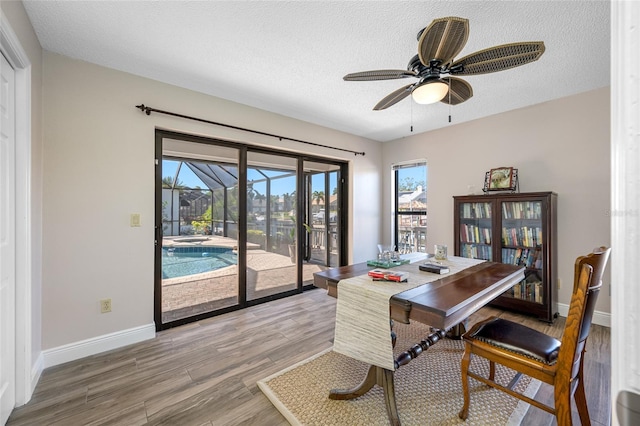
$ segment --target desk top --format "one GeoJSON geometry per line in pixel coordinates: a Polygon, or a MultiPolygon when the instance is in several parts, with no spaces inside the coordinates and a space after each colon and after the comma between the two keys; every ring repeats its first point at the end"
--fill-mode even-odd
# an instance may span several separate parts
{"type": "Polygon", "coordinates": [[[495,298],[503,293],[524,278],[524,266],[519,266],[493,262],[484,262],[457,273],[447,276],[435,281],[395,295],[391,298],[390,302],[392,317],[400,317],[404,320],[414,320],[443,329],[448,329],[459,323],[495,298]]]}
{"type": "MultiPolygon", "coordinates": [[[[484,262],[457,273],[446,275],[439,279],[393,296],[390,301],[391,319],[405,323],[415,320],[439,328],[448,329],[459,323],[524,278],[524,266],[509,265],[496,262],[484,262]]],[[[329,295],[337,297],[337,285],[340,280],[364,274],[373,268],[369,266],[365,262],[331,269],[325,271],[314,273],[314,285],[328,290],[329,295]]],[[[418,264],[412,264],[416,269],[418,264]]]]}

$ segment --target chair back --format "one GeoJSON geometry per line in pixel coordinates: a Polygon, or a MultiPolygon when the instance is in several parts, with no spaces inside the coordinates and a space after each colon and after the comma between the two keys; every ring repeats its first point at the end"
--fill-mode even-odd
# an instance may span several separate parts
{"type": "MultiPolygon", "coordinates": [[[[580,327],[579,342],[584,342],[587,338],[589,334],[594,310],[598,295],[602,285],[602,277],[607,264],[611,249],[604,247],[598,247],[590,255],[579,257],[576,261],[576,273],[581,265],[587,264],[594,268],[587,292],[587,299],[584,310],[580,327]]],[[[578,275],[575,276],[577,281],[578,275]]]]}
{"type": "Polygon", "coordinates": [[[570,372],[570,379],[574,378],[578,373],[582,359],[582,355],[590,330],[594,311],[598,295],[602,285],[602,277],[610,254],[611,248],[599,247],[591,254],[576,258],[573,292],[568,313],[560,351],[558,358],[558,364],[572,365],[570,372]]]}

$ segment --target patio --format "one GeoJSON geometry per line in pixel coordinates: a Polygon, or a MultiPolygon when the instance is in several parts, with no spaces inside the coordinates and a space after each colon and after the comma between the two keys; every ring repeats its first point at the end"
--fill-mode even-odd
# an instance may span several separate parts
{"type": "MultiPolygon", "coordinates": [[[[163,323],[180,319],[237,304],[238,286],[237,266],[233,265],[209,272],[162,280],[162,319],[163,323]]],[[[253,300],[296,288],[296,269],[290,257],[262,250],[258,244],[247,243],[247,299],[253,300]]],[[[215,246],[236,249],[238,244],[235,239],[217,236],[175,236],[163,238],[163,247],[215,246]]],[[[316,264],[304,263],[303,268],[303,283],[313,282],[313,273],[327,268],[316,264]]]]}

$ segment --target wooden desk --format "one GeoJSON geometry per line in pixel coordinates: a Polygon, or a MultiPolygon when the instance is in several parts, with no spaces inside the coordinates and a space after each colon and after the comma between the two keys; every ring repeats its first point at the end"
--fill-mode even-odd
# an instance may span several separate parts
{"type": "Polygon", "coordinates": [[[370,270],[375,269],[373,266],[368,266],[366,262],[339,267],[337,267],[314,273],[314,286],[320,288],[326,289],[331,297],[337,297],[337,285],[340,280],[349,278],[365,274],[370,270]]]}
{"type": "MultiPolygon", "coordinates": [[[[390,315],[393,320],[408,323],[412,320],[433,326],[436,330],[420,342],[398,356],[395,362],[396,369],[408,363],[441,339],[445,337],[447,330],[462,322],[471,315],[524,278],[524,267],[493,262],[485,262],[456,273],[393,296],[390,301],[390,315]]],[[[348,390],[331,390],[329,397],[333,399],[354,399],[364,394],[377,384],[383,388],[388,416],[392,425],[400,425],[395,399],[393,376],[394,371],[371,365],[366,376],[360,385],[348,390]]],[[[314,273],[314,285],[328,290],[329,295],[337,297],[337,287],[340,280],[364,274],[372,268],[365,263],[346,266],[325,271],[314,273]]]]}

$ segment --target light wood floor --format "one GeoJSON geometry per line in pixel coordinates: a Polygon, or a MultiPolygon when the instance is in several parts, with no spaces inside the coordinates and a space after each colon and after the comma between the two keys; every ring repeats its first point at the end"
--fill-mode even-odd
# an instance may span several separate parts
{"type": "MultiPolygon", "coordinates": [[[[7,424],[16,425],[153,425],[287,425],[286,421],[257,388],[256,381],[332,346],[336,301],[320,289],[161,332],[152,340],[51,368],[45,370],[29,404],[14,410],[7,424]]],[[[608,425],[610,416],[610,335],[608,327],[594,326],[589,341],[585,368],[587,396],[593,425],[608,425]]],[[[471,319],[471,323],[496,313],[559,337],[565,322],[562,317],[552,326],[536,320],[485,307],[471,319]]],[[[554,425],[553,416],[531,406],[522,425],[554,425]]],[[[553,397],[548,385],[542,385],[537,397],[550,402],[553,397]]],[[[579,424],[576,412],[573,423],[579,424]]]]}

